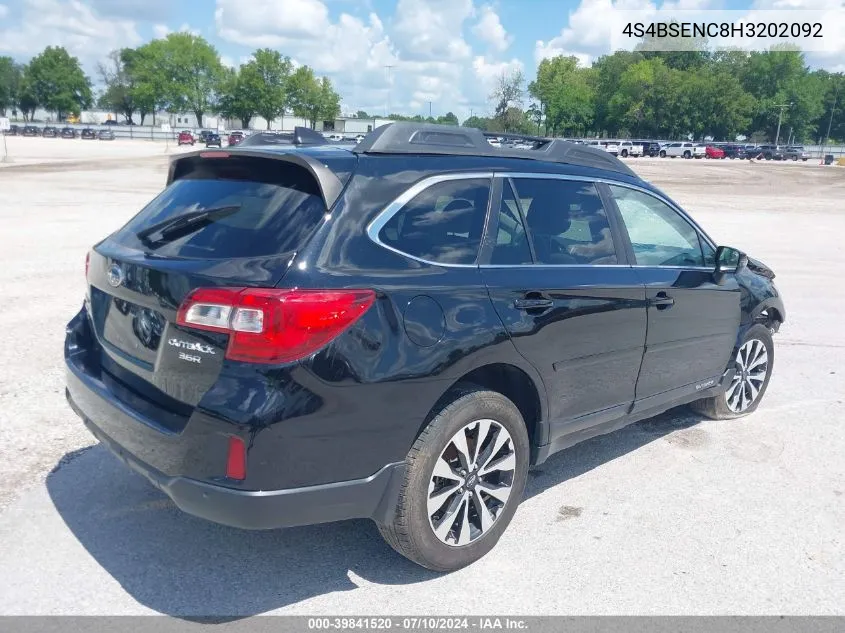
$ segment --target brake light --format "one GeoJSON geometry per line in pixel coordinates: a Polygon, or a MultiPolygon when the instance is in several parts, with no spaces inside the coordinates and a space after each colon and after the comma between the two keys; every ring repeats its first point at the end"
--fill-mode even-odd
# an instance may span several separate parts
{"type": "Polygon", "coordinates": [[[199,288],[190,293],[184,300],[177,313],[177,324],[196,329],[228,333],[230,337],[225,357],[231,360],[268,364],[290,362],[310,355],[338,336],[366,312],[375,300],[375,293],[371,290],[309,290],[253,288],[199,288]]]}

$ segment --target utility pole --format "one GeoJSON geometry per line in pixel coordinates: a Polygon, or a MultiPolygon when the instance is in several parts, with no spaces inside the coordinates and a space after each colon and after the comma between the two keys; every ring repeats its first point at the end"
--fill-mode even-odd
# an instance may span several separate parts
{"type": "Polygon", "coordinates": [[[837,101],[838,93],[838,86],[834,93],[834,99],[832,107],[827,130],[824,141],[822,145],[822,161],[824,158],[824,150],[827,143],[829,141],[829,137],[837,101]]]}
{"type": "Polygon", "coordinates": [[[387,108],[386,117],[390,117],[390,105],[392,85],[392,70],[396,65],[384,65],[387,70],[388,81],[387,98],[387,108]]]}
{"type": "Polygon", "coordinates": [[[789,108],[794,104],[790,103],[788,104],[775,105],[774,107],[779,108],[779,114],[778,123],[775,142],[775,146],[779,145],[778,144],[781,125],[782,116],[784,109],[789,108]]]}
{"type": "Polygon", "coordinates": [[[432,118],[432,101],[429,101],[429,118],[432,118]]]}

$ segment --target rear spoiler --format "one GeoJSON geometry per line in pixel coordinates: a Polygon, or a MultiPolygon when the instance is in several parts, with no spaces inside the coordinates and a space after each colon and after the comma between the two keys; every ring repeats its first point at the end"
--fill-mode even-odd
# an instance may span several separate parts
{"type": "Polygon", "coordinates": [[[258,149],[238,149],[232,150],[197,150],[180,154],[172,158],[170,163],[166,185],[169,186],[174,180],[178,180],[182,175],[187,165],[197,160],[225,159],[231,156],[247,156],[290,163],[303,168],[311,174],[317,183],[322,198],[327,209],[331,209],[337,200],[343,188],[343,184],[336,174],[319,161],[309,156],[294,152],[288,152],[270,151],[258,149]]]}

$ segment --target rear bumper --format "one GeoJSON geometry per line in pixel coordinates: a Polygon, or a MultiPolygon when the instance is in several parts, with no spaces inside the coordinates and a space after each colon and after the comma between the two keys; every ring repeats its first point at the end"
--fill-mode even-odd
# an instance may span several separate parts
{"type": "MultiPolygon", "coordinates": [[[[168,476],[140,460],[111,438],[81,410],[69,389],[65,391],[70,405],[97,439],[128,466],[148,479],[152,484],[170,497],[179,508],[189,514],[214,522],[238,528],[259,530],[305,525],[357,518],[369,518],[379,522],[387,522],[394,513],[399,487],[404,477],[404,463],[388,464],[371,476],[363,479],[282,490],[246,491],[180,476],[168,476]]],[[[117,418],[126,417],[125,413],[103,401],[100,411],[117,418]]],[[[125,420],[128,425],[133,420],[125,420]]]]}

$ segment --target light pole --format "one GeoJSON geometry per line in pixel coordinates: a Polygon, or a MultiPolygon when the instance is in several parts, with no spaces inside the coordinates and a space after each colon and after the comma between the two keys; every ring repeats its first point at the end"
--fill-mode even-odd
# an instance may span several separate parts
{"type": "Polygon", "coordinates": [[[781,125],[782,116],[784,109],[789,108],[794,104],[790,103],[788,104],[776,105],[773,107],[779,108],[779,114],[778,123],[775,142],[775,146],[779,145],[778,144],[781,125]]]}
{"type": "Polygon", "coordinates": [[[429,118],[432,118],[432,101],[429,101],[429,118]]]}
{"type": "Polygon", "coordinates": [[[830,116],[827,130],[823,144],[821,148],[822,160],[824,160],[824,152],[826,144],[829,140],[829,136],[832,124],[832,121],[836,107],[837,100],[838,94],[838,85],[834,92],[834,98],[830,116]]]}
{"type": "Polygon", "coordinates": [[[392,84],[392,69],[396,66],[392,65],[384,65],[387,70],[388,79],[387,100],[387,111],[385,116],[388,117],[390,116],[390,104],[392,84]]]}

